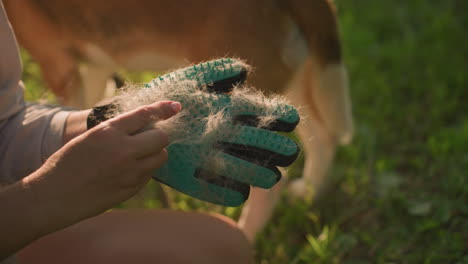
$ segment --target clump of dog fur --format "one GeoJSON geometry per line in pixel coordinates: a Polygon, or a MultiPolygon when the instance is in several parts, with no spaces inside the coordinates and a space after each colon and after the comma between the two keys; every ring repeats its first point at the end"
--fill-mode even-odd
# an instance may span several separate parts
{"type": "MultiPolygon", "coordinates": [[[[223,107],[212,106],[211,102],[216,102],[216,97],[221,95],[208,92],[206,87],[198,87],[197,81],[176,79],[149,87],[144,85],[128,84],[112,101],[119,106],[112,115],[129,111],[136,108],[159,101],[172,100],[181,102],[182,110],[177,114],[166,120],[155,121],[152,125],[166,132],[169,136],[170,144],[181,143],[187,146],[201,144],[213,145],[222,140],[223,137],[228,138],[235,136],[240,132],[233,124],[232,118],[243,112],[247,108],[255,112],[258,120],[257,127],[262,128],[267,127],[280,116],[284,116],[291,109],[287,107],[288,102],[282,95],[265,95],[260,91],[247,85],[238,85],[229,93],[230,103],[223,107]]],[[[212,148],[208,153],[196,153],[202,156],[199,160],[203,163],[210,164],[210,167],[224,167],[219,149],[212,148]]],[[[239,60],[234,63],[240,63],[246,70],[251,68],[239,60]]]]}

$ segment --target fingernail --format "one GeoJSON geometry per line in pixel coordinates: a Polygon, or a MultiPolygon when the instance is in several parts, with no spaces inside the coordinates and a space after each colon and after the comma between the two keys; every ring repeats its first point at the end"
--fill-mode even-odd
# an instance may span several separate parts
{"type": "Polygon", "coordinates": [[[174,112],[178,112],[180,111],[182,106],[181,103],[177,102],[172,102],[170,106],[171,106],[171,107],[174,112]]]}

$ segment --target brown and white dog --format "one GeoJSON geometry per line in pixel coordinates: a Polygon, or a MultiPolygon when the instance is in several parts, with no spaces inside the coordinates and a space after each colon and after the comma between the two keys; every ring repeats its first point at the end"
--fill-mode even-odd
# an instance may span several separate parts
{"type": "MultiPolygon", "coordinates": [[[[317,188],[322,184],[327,170],[333,158],[337,144],[348,143],[352,137],[353,129],[347,74],[342,58],[334,5],[328,0],[196,0],[98,0],[2,0],[12,23],[20,44],[25,47],[40,65],[45,82],[65,105],[77,107],[90,107],[105,96],[106,80],[120,67],[132,70],[166,71],[170,69],[227,55],[244,59],[256,69],[249,81],[252,85],[266,92],[282,93],[288,96],[294,105],[300,108],[305,119],[299,125],[299,133],[305,153],[305,166],[302,179],[292,183],[291,188],[294,193],[303,195],[309,185],[317,188]]],[[[252,240],[268,219],[277,200],[282,183],[271,192],[254,189],[238,223],[252,240]]]]}

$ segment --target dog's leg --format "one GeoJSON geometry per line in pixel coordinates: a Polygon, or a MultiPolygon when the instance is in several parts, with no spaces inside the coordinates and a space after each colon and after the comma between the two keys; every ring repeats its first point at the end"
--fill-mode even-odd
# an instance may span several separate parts
{"type": "MultiPolygon", "coordinates": [[[[322,189],[325,182],[327,172],[333,160],[337,144],[349,143],[352,136],[353,129],[346,71],[343,65],[327,65],[321,68],[313,58],[307,60],[303,67],[298,71],[295,77],[288,86],[287,95],[293,104],[299,108],[303,118],[298,127],[298,133],[301,140],[305,158],[303,177],[292,182],[289,188],[292,194],[303,198],[309,193],[315,195],[322,189]]],[[[253,189],[250,198],[244,207],[238,224],[250,241],[254,241],[256,235],[264,226],[270,217],[281,193],[285,180],[269,191],[258,189],[253,189]]]]}
{"type": "MultiPolygon", "coordinates": [[[[249,200],[245,204],[238,222],[239,227],[243,230],[248,239],[253,243],[256,237],[256,236],[264,227],[272,215],[273,211],[279,200],[283,188],[287,183],[287,176],[283,172],[283,177],[280,182],[275,185],[270,191],[252,187],[249,200]]],[[[269,77],[265,80],[257,80],[256,87],[267,87],[276,91],[280,90],[273,89],[277,84],[281,87],[297,87],[288,89],[296,90],[301,83],[302,79],[298,78],[303,75],[303,66],[299,66],[304,63],[298,59],[295,61],[290,59],[299,56],[291,56],[293,55],[297,55],[286,50],[286,54],[288,59],[284,64],[275,61],[265,63],[258,69],[262,69],[266,72],[274,73],[276,74],[263,75],[269,77]],[[285,84],[286,77],[280,74],[287,72],[285,68],[280,68],[279,65],[292,65],[295,69],[299,68],[298,73],[293,74],[291,68],[289,74],[294,75],[293,79],[287,84],[285,84]],[[276,67],[269,72],[268,65],[273,65],[276,67]]],[[[301,49],[301,41],[294,41],[294,51],[299,53],[305,49],[301,49]]],[[[293,101],[290,102],[297,106],[299,106],[293,101]]]]}
{"type": "MultiPolygon", "coordinates": [[[[334,157],[336,145],[335,141],[331,139],[323,125],[312,118],[307,119],[298,128],[298,133],[302,143],[302,147],[305,154],[303,174],[301,178],[292,181],[289,186],[289,190],[291,194],[297,197],[304,198],[308,195],[316,196],[321,191],[326,179],[326,175],[334,157]]],[[[309,114],[311,112],[308,106],[304,106],[303,111],[309,114]]]]}
{"type": "Polygon", "coordinates": [[[115,86],[110,79],[113,72],[113,70],[108,68],[95,65],[91,64],[81,64],[80,67],[80,74],[82,82],[82,88],[73,90],[71,96],[70,104],[74,106],[78,106],[81,108],[87,108],[91,107],[104,98],[113,95],[115,91],[115,86]]]}
{"type": "Polygon", "coordinates": [[[270,190],[265,190],[258,188],[251,188],[251,191],[249,199],[244,206],[241,216],[238,222],[238,226],[244,233],[247,237],[249,241],[253,243],[255,239],[257,234],[261,231],[267,222],[270,218],[275,207],[279,199],[284,185],[287,180],[283,178],[280,182],[279,182],[270,190]]]}
{"type": "Polygon", "coordinates": [[[51,89],[57,97],[58,101],[62,102],[67,100],[68,96],[67,92],[75,87],[80,87],[78,82],[80,81],[76,56],[77,52],[71,44],[68,39],[64,38],[60,26],[55,23],[44,13],[39,10],[33,1],[2,0],[4,4],[18,40],[21,44],[27,50],[40,66],[44,80],[49,89],[51,89]]]}
{"type": "Polygon", "coordinates": [[[290,88],[288,95],[294,104],[300,107],[302,115],[305,117],[299,125],[298,132],[304,148],[305,158],[303,177],[292,182],[290,189],[294,195],[302,197],[306,195],[308,190],[313,190],[313,194],[317,194],[322,188],[325,181],[326,175],[334,157],[336,145],[349,143],[352,137],[353,129],[350,100],[348,89],[348,83],[346,71],[344,65],[328,65],[321,67],[311,59],[306,62],[304,71],[299,77],[297,81],[300,82],[290,88]]]}
{"type": "MultiPolygon", "coordinates": [[[[76,61],[62,50],[56,50],[55,52],[46,50],[43,50],[37,53],[41,54],[34,57],[40,65],[44,80],[49,89],[53,91],[60,103],[66,106],[74,106],[68,102],[70,102],[70,97],[74,93],[72,92],[78,90],[81,86],[81,78],[76,61]]],[[[30,53],[34,56],[35,52],[34,51],[30,53]]]]}

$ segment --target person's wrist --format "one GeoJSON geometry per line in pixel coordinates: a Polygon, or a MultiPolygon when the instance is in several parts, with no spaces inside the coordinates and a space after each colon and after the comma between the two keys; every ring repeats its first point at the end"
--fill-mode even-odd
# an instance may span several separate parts
{"type": "Polygon", "coordinates": [[[115,113],[118,112],[119,107],[115,104],[111,103],[107,104],[93,107],[89,113],[88,117],[86,122],[88,130],[96,126],[102,122],[115,116],[115,113]]]}
{"type": "Polygon", "coordinates": [[[42,202],[38,193],[39,189],[37,188],[35,182],[31,181],[31,177],[33,177],[34,173],[17,183],[16,187],[21,190],[23,194],[22,198],[23,200],[23,204],[28,204],[29,210],[26,210],[27,215],[26,219],[35,219],[30,223],[34,232],[34,237],[37,238],[45,235],[47,228],[47,216],[46,210],[42,207],[46,204],[42,202]]]}
{"type": "Polygon", "coordinates": [[[54,225],[55,219],[51,216],[54,215],[52,208],[56,207],[57,200],[47,199],[53,194],[49,192],[55,189],[47,183],[48,179],[47,177],[41,177],[43,173],[42,167],[40,169],[22,180],[21,182],[21,186],[24,190],[25,203],[26,202],[33,205],[30,211],[31,217],[30,219],[34,219],[34,223],[36,232],[36,237],[40,237],[49,233],[55,231],[54,225]]]}
{"type": "Polygon", "coordinates": [[[0,192],[0,206],[3,211],[0,221],[1,224],[0,229],[2,237],[7,238],[0,248],[0,260],[4,257],[12,254],[29,243],[41,237],[43,228],[44,219],[38,212],[40,211],[34,200],[34,195],[35,196],[24,179],[15,183],[2,188],[0,192]]]}
{"type": "Polygon", "coordinates": [[[72,139],[78,136],[87,131],[87,120],[89,115],[91,111],[91,109],[80,111],[79,111],[71,113],[67,119],[66,124],[63,135],[63,143],[65,144],[71,140],[72,139]]]}
{"type": "Polygon", "coordinates": [[[63,175],[53,175],[57,173],[54,169],[54,163],[47,163],[32,174],[22,180],[21,184],[25,191],[25,202],[33,205],[30,211],[30,219],[34,219],[34,227],[37,232],[35,237],[41,237],[50,233],[68,226],[80,220],[78,215],[75,213],[76,209],[73,205],[73,201],[64,188],[63,175]]]}

